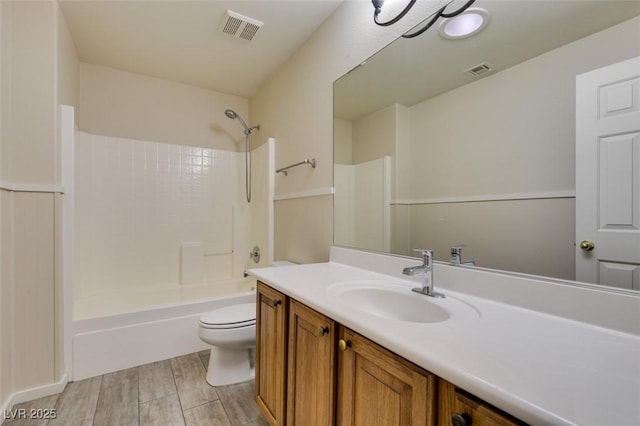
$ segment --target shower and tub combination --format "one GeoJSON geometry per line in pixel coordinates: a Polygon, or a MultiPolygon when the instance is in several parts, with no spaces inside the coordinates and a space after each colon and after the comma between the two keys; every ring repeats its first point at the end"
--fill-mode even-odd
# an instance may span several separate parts
{"type": "MultiPolygon", "coordinates": [[[[229,385],[246,381],[254,377],[254,354],[256,330],[256,298],[252,301],[237,300],[225,306],[214,309],[200,316],[199,320],[198,335],[203,342],[211,346],[206,378],[207,382],[213,386],[229,385]]],[[[224,114],[231,119],[237,119],[244,128],[245,140],[245,193],[247,202],[251,203],[251,165],[250,136],[253,130],[259,130],[260,126],[249,127],[243,119],[235,111],[227,109],[224,114]]],[[[257,263],[260,258],[257,245],[249,256],[257,263]]]]}
{"type": "Polygon", "coordinates": [[[259,126],[249,127],[241,117],[231,110],[225,110],[226,116],[238,120],[244,129],[245,149],[241,152],[96,135],[76,130],[72,141],[74,162],[73,209],[73,286],[70,348],[72,361],[71,376],[76,380],[209,348],[198,336],[201,314],[234,305],[255,302],[255,280],[243,278],[246,268],[269,265],[272,251],[273,217],[274,139],[251,151],[249,137],[259,126]],[[264,255],[260,263],[255,263],[249,256],[254,246],[260,246],[264,255]],[[251,173],[256,177],[251,188],[251,173]]]}

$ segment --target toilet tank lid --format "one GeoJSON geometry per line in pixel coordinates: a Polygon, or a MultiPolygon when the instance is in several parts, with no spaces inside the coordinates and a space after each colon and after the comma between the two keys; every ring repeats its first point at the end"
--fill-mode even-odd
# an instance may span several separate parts
{"type": "Polygon", "coordinates": [[[232,324],[237,324],[255,321],[256,317],[256,305],[255,301],[250,303],[236,304],[219,308],[204,314],[200,318],[200,322],[213,325],[232,324]]]}

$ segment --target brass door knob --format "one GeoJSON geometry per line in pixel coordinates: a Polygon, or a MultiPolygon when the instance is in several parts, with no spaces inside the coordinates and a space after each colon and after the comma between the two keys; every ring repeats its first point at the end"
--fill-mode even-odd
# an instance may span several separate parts
{"type": "Polygon", "coordinates": [[[339,349],[344,352],[345,350],[346,352],[347,348],[351,347],[351,341],[349,340],[345,341],[344,339],[340,339],[338,343],[339,349]]]}
{"type": "Polygon", "coordinates": [[[593,250],[595,248],[595,244],[590,240],[582,240],[580,244],[580,249],[586,252],[593,250]]]}

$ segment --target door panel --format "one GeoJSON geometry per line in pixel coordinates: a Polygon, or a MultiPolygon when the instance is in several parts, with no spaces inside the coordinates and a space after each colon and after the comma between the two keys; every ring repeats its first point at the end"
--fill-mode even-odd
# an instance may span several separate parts
{"type": "Polygon", "coordinates": [[[334,424],[335,402],[335,323],[321,314],[293,300],[290,309],[288,366],[287,419],[287,425],[306,425],[329,426],[334,424]]]}
{"type": "Polygon", "coordinates": [[[348,329],[340,326],[341,350],[339,358],[337,421],[337,425],[370,426],[389,426],[398,425],[427,426],[435,424],[436,414],[436,380],[434,376],[348,329]]]}
{"type": "Polygon", "coordinates": [[[602,138],[600,140],[599,176],[600,182],[600,192],[599,229],[604,230],[618,229],[637,232],[640,227],[640,212],[634,206],[635,199],[640,195],[640,182],[638,182],[638,164],[640,160],[640,133],[632,133],[602,138]]]}
{"type": "Polygon", "coordinates": [[[286,323],[288,314],[287,309],[288,304],[285,296],[258,281],[257,291],[256,344],[256,366],[255,383],[256,401],[258,406],[271,425],[285,425],[286,377],[285,373],[286,357],[287,331],[286,323]]]}
{"type": "Polygon", "coordinates": [[[599,276],[602,281],[607,283],[607,285],[619,288],[632,289],[640,290],[640,265],[615,262],[599,261],[599,276]]]}
{"type": "Polygon", "coordinates": [[[622,288],[640,290],[640,284],[637,271],[640,266],[640,57],[579,75],[576,81],[576,280],[622,288]],[[593,241],[592,250],[581,249],[581,241],[593,241]]]}

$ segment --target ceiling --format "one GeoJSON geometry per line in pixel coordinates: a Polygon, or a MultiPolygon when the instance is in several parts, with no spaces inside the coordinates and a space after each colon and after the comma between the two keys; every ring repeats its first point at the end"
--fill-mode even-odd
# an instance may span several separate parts
{"type": "MultiPolygon", "coordinates": [[[[437,24],[420,36],[412,39],[399,39],[337,81],[334,87],[334,116],[349,120],[353,120],[395,103],[410,106],[478,79],[463,73],[466,69],[487,61],[497,72],[561,46],[639,15],[640,11],[640,0],[617,1],[609,0],[591,1],[575,0],[563,1],[533,0],[477,0],[473,6],[484,8],[490,13],[490,21],[486,28],[476,35],[467,39],[449,40],[439,36],[437,24]]],[[[449,10],[454,10],[465,1],[456,0],[449,10]]]]}
{"type": "Polygon", "coordinates": [[[81,61],[182,83],[249,98],[255,94],[258,89],[307,39],[340,4],[343,0],[239,0],[231,1],[209,0],[188,1],[184,0],[139,0],[131,1],[109,0],[58,0],[81,61]],[[236,38],[218,31],[228,9],[265,23],[250,42],[236,38]]]}

